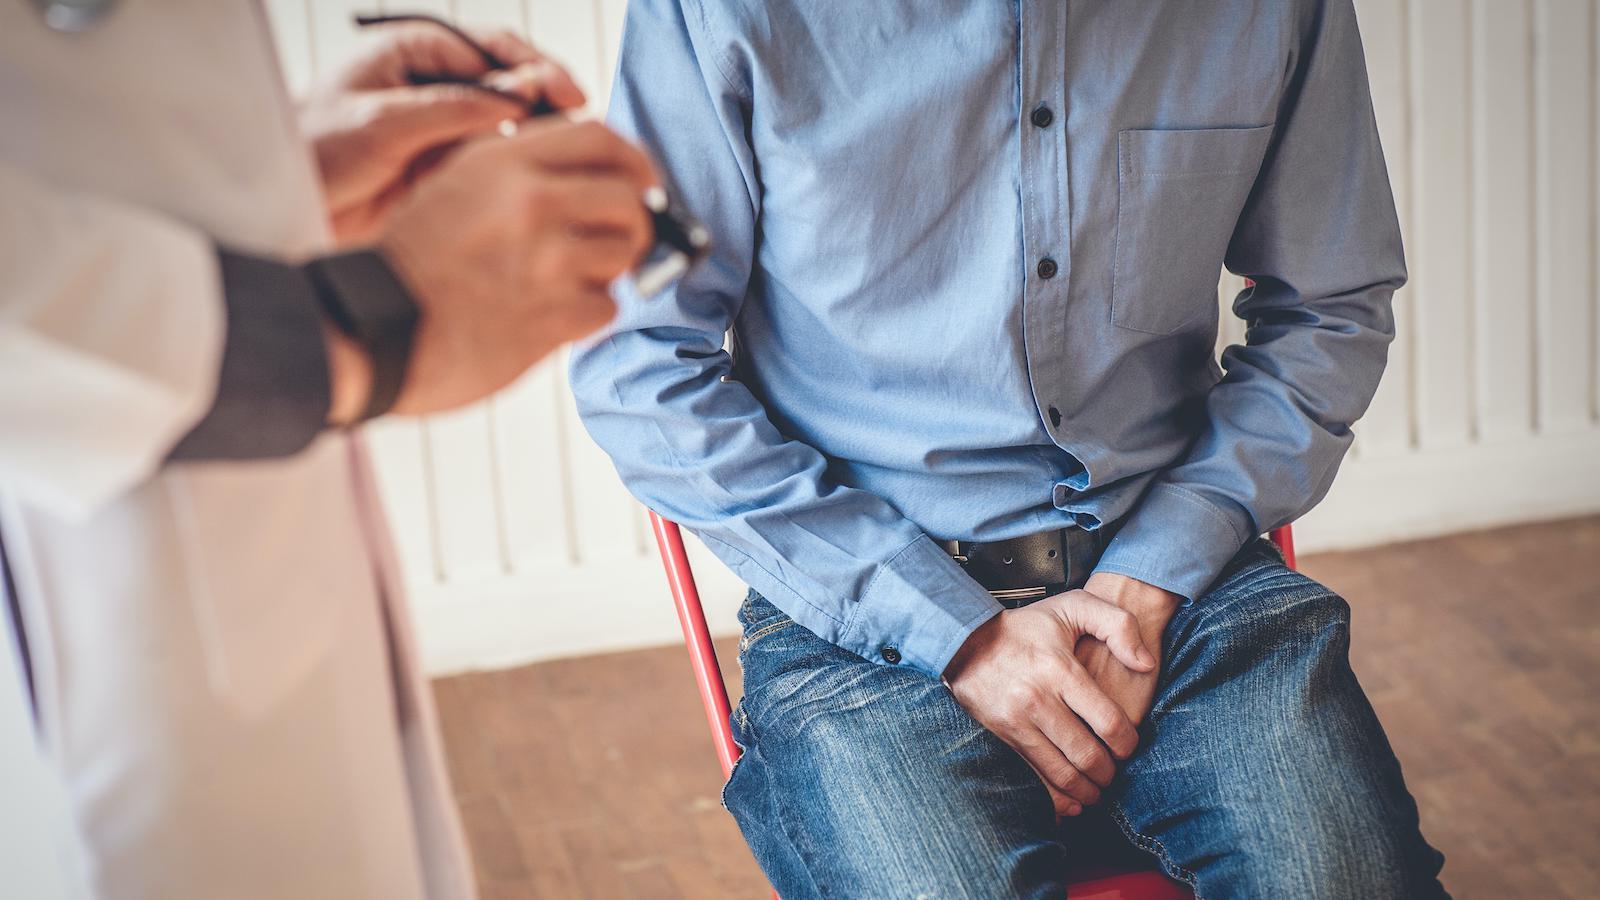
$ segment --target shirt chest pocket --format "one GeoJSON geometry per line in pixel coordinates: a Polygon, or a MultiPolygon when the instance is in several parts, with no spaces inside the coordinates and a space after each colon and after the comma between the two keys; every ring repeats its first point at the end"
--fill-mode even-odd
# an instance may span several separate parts
{"type": "Polygon", "coordinates": [[[1118,137],[1118,208],[1113,283],[1112,322],[1119,327],[1152,334],[1172,334],[1216,307],[1216,281],[1238,217],[1254,183],[1272,133],[1271,124],[1260,127],[1180,130],[1123,130],[1118,137]]]}

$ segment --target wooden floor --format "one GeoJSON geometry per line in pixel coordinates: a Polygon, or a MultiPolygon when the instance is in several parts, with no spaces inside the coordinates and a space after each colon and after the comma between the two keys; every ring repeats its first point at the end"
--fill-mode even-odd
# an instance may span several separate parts
{"type": "MultiPolygon", "coordinates": [[[[1393,741],[1421,807],[1425,833],[1448,856],[1443,878],[1457,898],[1600,898],[1600,518],[1463,535],[1381,549],[1306,557],[1302,569],[1341,592],[1355,608],[1353,661],[1393,741]]],[[[718,804],[719,776],[682,649],[667,648],[554,662],[441,680],[436,688],[453,772],[485,898],[763,898],[765,886],[734,825],[718,804]]]]}

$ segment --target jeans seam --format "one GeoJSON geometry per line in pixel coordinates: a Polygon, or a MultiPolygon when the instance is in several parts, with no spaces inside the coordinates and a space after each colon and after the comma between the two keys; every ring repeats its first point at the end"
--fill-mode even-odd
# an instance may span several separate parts
{"type": "Polygon", "coordinates": [[[752,646],[760,639],[774,632],[796,624],[792,619],[785,619],[762,627],[744,637],[744,648],[747,649],[752,646]]]}
{"type": "Polygon", "coordinates": [[[1168,851],[1159,839],[1140,832],[1131,825],[1119,800],[1109,804],[1112,817],[1127,839],[1140,849],[1154,855],[1168,875],[1177,879],[1188,885],[1197,900],[1204,900],[1197,886],[1198,877],[1196,873],[1175,862],[1168,851]]]}
{"type": "MultiPolygon", "coordinates": [[[[793,852],[795,858],[799,860],[804,873],[812,888],[810,895],[820,897],[825,895],[820,886],[813,868],[812,860],[795,838],[783,809],[780,796],[772,790],[769,782],[763,784],[763,789],[769,797],[773,814],[778,826],[777,830],[793,852]]],[[[751,754],[759,752],[755,736],[747,734],[751,743],[735,762],[734,767],[722,791],[722,807],[731,813],[727,800],[728,791],[740,767],[751,754]]]]}

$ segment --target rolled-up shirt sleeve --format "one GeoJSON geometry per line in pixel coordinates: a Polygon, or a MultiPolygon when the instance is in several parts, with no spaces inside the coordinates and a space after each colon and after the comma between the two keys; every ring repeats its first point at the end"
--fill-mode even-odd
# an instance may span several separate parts
{"type": "Polygon", "coordinates": [[[876,663],[903,663],[936,676],[971,632],[1001,607],[917,526],[876,494],[845,486],[827,477],[828,460],[816,449],[779,431],[754,393],[736,379],[723,341],[745,298],[755,255],[760,191],[753,153],[747,140],[748,86],[728,48],[716,46],[697,9],[675,0],[640,0],[630,5],[610,115],[612,124],[650,149],[682,196],[691,197],[717,238],[711,258],[664,294],[645,301],[623,287],[613,333],[574,356],[570,379],[586,429],[611,457],[626,484],[645,504],[693,531],[747,583],[818,636],[876,663]]]}
{"type": "Polygon", "coordinates": [[[1375,393],[1394,333],[1391,298],[1406,278],[1400,231],[1375,122],[1360,37],[1351,0],[1309,0],[1299,4],[1299,49],[1283,94],[1272,144],[1231,240],[1224,264],[1255,283],[1237,298],[1233,309],[1248,325],[1246,344],[1227,348],[1221,361],[1226,374],[1206,398],[1198,435],[1183,460],[1160,474],[1104,553],[1097,569],[1126,574],[1191,599],[1201,596],[1245,540],[1293,520],[1324,497],[1352,440],[1351,425],[1364,413],[1375,393]]]}

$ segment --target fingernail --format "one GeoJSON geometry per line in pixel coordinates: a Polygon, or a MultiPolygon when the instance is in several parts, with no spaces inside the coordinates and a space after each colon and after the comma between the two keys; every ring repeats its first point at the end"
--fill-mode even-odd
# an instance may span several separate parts
{"type": "Polygon", "coordinates": [[[1078,816],[1082,811],[1081,805],[1076,804],[1072,804],[1067,807],[1066,815],[1071,816],[1078,816]]]}

